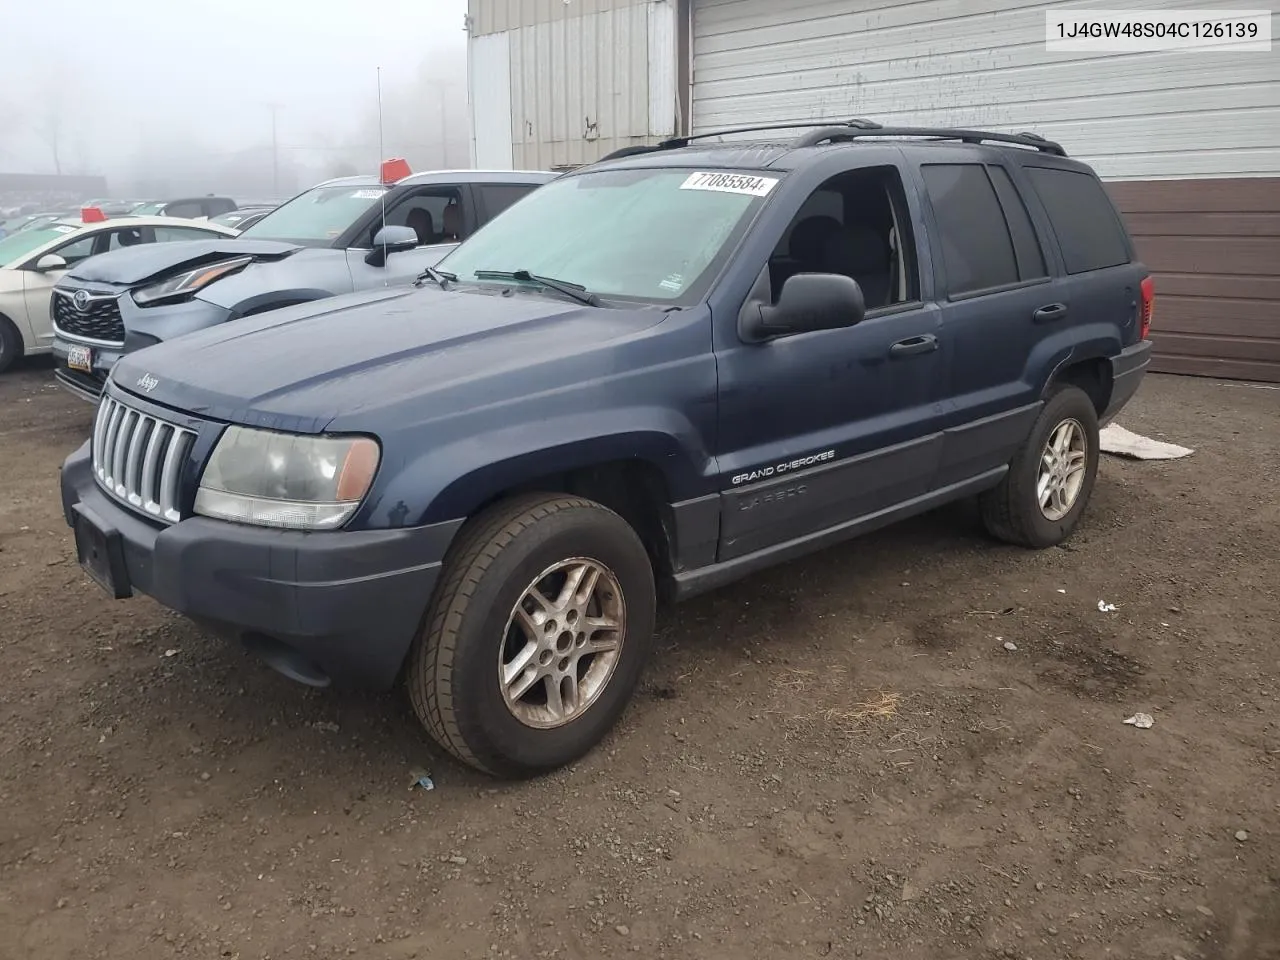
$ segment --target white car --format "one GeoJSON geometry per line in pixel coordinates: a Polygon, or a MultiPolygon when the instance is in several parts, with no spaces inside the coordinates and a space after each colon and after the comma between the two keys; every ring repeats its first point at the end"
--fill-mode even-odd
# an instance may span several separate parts
{"type": "Polygon", "coordinates": [[[142,243],[202,240],[236,237],[239,231],[210,222],[167,217],[126,217],[105,220],[100,212],[87,208],[81,220],[61,219],[40,227],[30,228],[0,239],[0,374],[22,356],[50,352],[53,335],[50,302],[53,287],[69,268],[96,254],[142,243]]]}

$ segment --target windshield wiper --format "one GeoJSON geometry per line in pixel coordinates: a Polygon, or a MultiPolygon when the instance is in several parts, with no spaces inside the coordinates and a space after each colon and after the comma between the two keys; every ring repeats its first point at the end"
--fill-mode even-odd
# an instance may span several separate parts
{"type": "Polygon", "coordinates": [[[582,285],[554,278],[533,274],[525,269],[511,271],[489,270],[477,270],[474,275],[478,279],[509,279],[527,283],[536,283],[546,288],[554,290],[579,302],[594,307],[602,306],[599,297],[595,294],[590,292],[582,285]]]}
{"type": "Polygon", "coordinates": [[[415,280],[415,285],[419,284],[425,279],[430,279],[439,285],[442,290],[447,289],[448,282],[456,282],[458,278],[455,274],[445,271],[441,271],[433,267],[427,267],[415,280]]]}

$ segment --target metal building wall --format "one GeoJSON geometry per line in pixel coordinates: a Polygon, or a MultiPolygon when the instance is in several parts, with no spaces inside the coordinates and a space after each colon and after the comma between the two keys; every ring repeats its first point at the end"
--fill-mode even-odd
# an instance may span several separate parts
{"type": "Polygon", "coordinates": [[[477,165],[545,169],[588,163],[619,147],[648,142],[674,134],[676,122],[676,0],[477,0],[471,0],[470,11],[473,136],[477,165]],[[510,130],[510,143],[501,135],[504,123],[510,130]]]}

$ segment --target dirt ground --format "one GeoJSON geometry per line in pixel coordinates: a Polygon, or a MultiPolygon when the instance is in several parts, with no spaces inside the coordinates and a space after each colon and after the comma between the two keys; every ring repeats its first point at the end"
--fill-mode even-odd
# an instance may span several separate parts
{"type": "Polygon", "coordinates": [[[667,613],[644,689],[606,745],[575,767],[534,783],[497,785],[442,758],[415,724],[403,698],[307,691],[142,598],[114,603],[79,572],[59,508],[57,467],[88,431],[92,409],[51,385],[45,364],[0,378],[0,958],[616,958],[1119,958],[1251,960],[1280,957],[1280,389],[1150,376],[1123,424],[1198,449],[1187,461],[1141,464],[1105,458],[1090,515],[1067,547],[1036,553],[993,545],[977,533],[971,509],[953,508],[771,571],[667,613]],[[432,772],[435,790],[409,789],[415,767],[432,772]],[[1149,731],[1122,724],[1136,710],[1155,716],[1149,731]]]}

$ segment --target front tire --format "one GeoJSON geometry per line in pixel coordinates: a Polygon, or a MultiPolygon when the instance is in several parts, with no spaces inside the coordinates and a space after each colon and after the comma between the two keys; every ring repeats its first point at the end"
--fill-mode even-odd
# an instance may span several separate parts
{"type": "Polygon", "coordinates": [[[999,486],[981,495],[979,502],[984,524],[990,535],[1010,543],[1031,548],[1044,548],[1060,544],[1070,537],[1081,519],[1095,484],[1099,457],[1099,430],[1097,413],[1091,399],[1079,387],[1059,384],[1047,400],[1030,433],[1011,461],[1008,472],[999,486]]]}
{"type": "Polygon", "coordinates": [[[0,315],[0,374],[11,368],[24,353],[24,345],[22,337],[16,327],[7,317],[0,315]]]}
{"type": "Polygon", "coordinates": [[[446,558],[441,586],[412,652],[406,681],[414,710],[434,740],[461,761],[496,777],[524,778],[562,767],[589,752],[616,723],[636,687],[652,643],[656,598],[652,566],[639,536],[621,517],[597,503],[576,497],[539,495],[502,502],[469,522],[446,558]]]}

